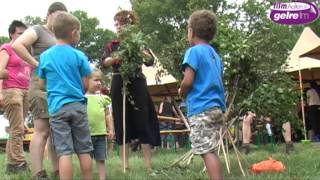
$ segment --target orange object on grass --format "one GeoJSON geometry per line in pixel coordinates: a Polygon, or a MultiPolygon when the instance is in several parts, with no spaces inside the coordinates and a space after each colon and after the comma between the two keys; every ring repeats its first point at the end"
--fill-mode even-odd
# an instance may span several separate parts
{"type": "Polygon", "coordinates": [[[253,173],[270,172],[281,172],[285,170],[285,167],[282,162],[275,160],[270,157],[269,156],[269,160],[265,160],[258,163],[256,163],[251,166],[251,170],[253,173]]]}

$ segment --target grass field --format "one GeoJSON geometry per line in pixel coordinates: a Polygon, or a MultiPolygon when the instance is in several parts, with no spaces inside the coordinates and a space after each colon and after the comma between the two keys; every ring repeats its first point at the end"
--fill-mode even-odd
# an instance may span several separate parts
{"type": "MultiPolygon", "coordinates": [[[[253,146],[251,153],[248,155],[244,155],[245,159],[244,165],[248,173],[246,177],[243,177],[237,164],[235,155],[232,150],[230,153],[231,159],[231,174],[228,174],[225,165],[223,157],[220,156],[223,165],[225,180],[232,180],[245,179],[254,180],[263,180],[267,179],[274,180],[280,179],[301,180],[315,180],[320,179],[320,144],[316,143],[311,144],[295,144],[295,151],[289,155],[284,154],[284,145],[275,145],[253,146]],[[271,155],[274,159],[282,161],[286,167],[286,170],[282,173],[268,173],[255,175],[250,173],[248,170],[251,164],[267,159],[271,155]]],[[[195,156],[192,163],[186,167],[179,167],[167,168],[173,161],[185,153],[188,149],[180,149],[176,151],[172,150],[158,150],[153,153],[153,165],[154,169],[151,173],[146,171],[143,166],[143,159],[141,153],[132,153],[129,162],[130,168],[125,175],[122,171],[118,153],[116,152],[111,152],[108,154],[107,167],[107,179],[112,180],[124,179],[131,180],[183,180],[187,179],[194,180],[207,179],[206,173],[202,173],[203,164],[200,157],[195,156]]],[[[5,175],[5,153],[0,153],[0,162],[2,166],[0,170],[1,175],[0,179],[11,180],[31,179],[31,174],[28,172],[16,175],[5,175]]],[[[74,179],[80,179],[78,163],[76,158],[74,158],[74,169],[75,167],[74,179]]],[[[45,169],[50,170],[49,160],[45,160],[45,169]]],[[[97,175],[96,168],[94,168],[94,176],[97,180],[97,175]]]]}

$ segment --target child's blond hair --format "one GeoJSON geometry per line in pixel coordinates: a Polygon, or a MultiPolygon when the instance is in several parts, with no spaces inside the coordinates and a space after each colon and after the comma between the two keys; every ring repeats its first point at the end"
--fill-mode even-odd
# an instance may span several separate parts
{"type": "Polygon", "coordinates": [[[102,71],[98,68],[97,67],[93,67],[91,68],[92,72],[89,77],[91,79],[92,78],[94,73],[98,73],[101,77],[103,75],[102,71]]]}

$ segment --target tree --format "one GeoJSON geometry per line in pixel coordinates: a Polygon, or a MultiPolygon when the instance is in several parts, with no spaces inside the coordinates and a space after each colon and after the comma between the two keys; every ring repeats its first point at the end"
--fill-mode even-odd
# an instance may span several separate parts
{"type": "Polygon", "coordinates": [[[10,39],[9,38],[4,36],[0,36],[0,45],[6,43],[10,42],[10,39]]]}
{"type": "Polygon", "coordinates": [[[45,21],[47,20],[40,18],[42,17],[36,16],[27,16],[22,20],[26,25],[30,26],[40,24],[45,24],[45,21]]]}
{"type": "Polygon", "coordinates": [[[88,56],[90,60],[97,62],[101,57],[102,51],[104,46],[107,41],[109,41],[115,37],[115,35],[112,31],[103,29],[98,27],[99,25],[99,21],[97,18],[93,17],[88,17],[87,13],[83,11],[77,10],[78,11],[70,12],[79,19],[81,23],[81,39],[77,47],[85,52],[88,56]]]}

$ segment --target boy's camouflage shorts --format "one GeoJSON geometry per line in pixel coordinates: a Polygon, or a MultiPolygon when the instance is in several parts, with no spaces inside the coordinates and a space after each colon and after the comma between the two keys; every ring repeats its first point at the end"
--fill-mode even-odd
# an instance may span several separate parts
{"type": "Polygon", "coordinates": [[[201,155],[210,152],[214,151],[214,149],[218,147],[220,126],[221,127],[222,127],[224,120],[224,116],[222,110],[218,108],[213,108],[205,111],[199,114],[191,116],[189,119],[190,125],[191,130],[190,135],[191,146],[194,153],[195,154],[201,155]]]}

